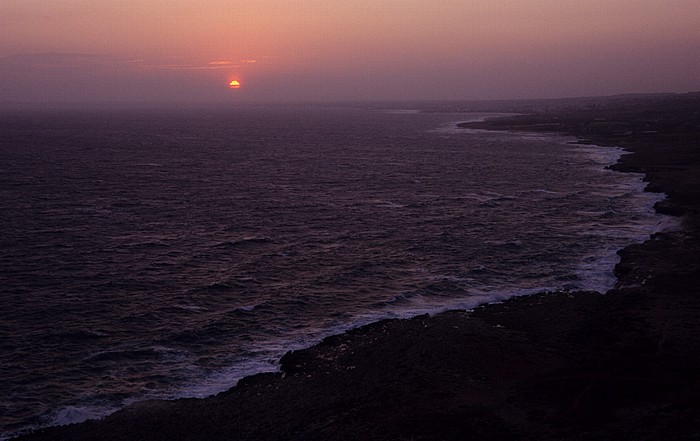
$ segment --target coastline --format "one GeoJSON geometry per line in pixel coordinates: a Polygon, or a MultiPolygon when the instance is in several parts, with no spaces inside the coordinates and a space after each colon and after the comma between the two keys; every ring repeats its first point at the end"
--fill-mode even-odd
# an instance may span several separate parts
{"type": "MultiPolygon", "coordinates": [[[[694,313],[700,311],[700,299],[696,299],[700,266],[698,262],[698,193],[691,185],[699,174],[698,149],[694,144],[699,126],[681,122],[682,127],[695,127],[690,133],[666,132],[627,134],[598,127],[580,126],[581,121],[599,121],[579,108],[567,123],[565,109],[552,114],[526,115],[466,124],[471,128],[568,133],[587,143],[622,146],[630,151],[612,169],[645,173],[650,183],[647,189],[666,193],[669,197],[655,206],[657,212],[684,217],[684,230],[654,235],[651,239],[620,251],[622,260],[617,266],[618,287],[603,295],[595,293],[545,293],[513,298],[502,303],[482,306],[470,312],[456,311],[404,320],[384,320],[328,338],[310,348],[289,353],[281,359],[281,372],[246,377],[230,390],[210,398],[139,402],[102,420],[44,430],[18,439],[26,440],[71,439],[404,439],[693,439],[700,436],[700,413],[693,405],[700,389],[700,359],[699,324],[694,313]]],[[[700,110],[698,97],[683,105],[700,110]]],[[[599,111],[612,113],[626,105],[599,111]]],[[[677,116],[676,105],[668,113],[677,116]]]]}

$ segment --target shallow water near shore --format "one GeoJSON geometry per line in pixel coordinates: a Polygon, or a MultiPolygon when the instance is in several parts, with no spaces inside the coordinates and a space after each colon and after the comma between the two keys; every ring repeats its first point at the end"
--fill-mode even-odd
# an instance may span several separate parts
{"type": "Polygon", "coordinates": [[[570,144],[569,137],[458,131],[455,122],[477,119],[485,115],[407,112],[390,109],[329,107],[259,108],[227,110],[58,113],[3,114],[0,141],[0,203],[2,207],[0,249],[3,305],[0,310],[1,362],[0,432],[6,436],[30,428],[96,418],[140,399],[212,395],[229,387],[246,374],[275,369],[282,354],[343,330],[380,319],[471,307],[517,295],[555,289],[605,291],[613,286],[617,250],[667,226],[651,208],[663,195],[646,193],[640,176],[605,170],[622,153],[619,149],[570,144]]]}

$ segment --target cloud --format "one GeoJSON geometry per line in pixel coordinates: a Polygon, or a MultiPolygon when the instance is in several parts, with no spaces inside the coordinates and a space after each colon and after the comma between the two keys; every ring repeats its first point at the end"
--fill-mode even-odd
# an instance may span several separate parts
{"type": "Polygon", "coordinates": [[[182,64],[174,63],[152,64],[145,63],[135,66],[140,68],[149,69],[178,70],[217,70],[224,69],[237,68],[241,65],[231,64],[208,64],[204,65],[182,64]]]}
{"type": "Polygon", "coordinates": [[[45,52],[41,53],[23,53],[0,57],[1,65],[24,69],[49,68],[96,68],[103,67],[127,69],[166,70],[214,70],[239,68],[243,65],[251,65],[258,62],[253,59],[246,59],[238,61],[224,60],[215,60],[202,64],[175,62],[159,60],[135,59],[122,59],[103,55],[86,53],[54,52],[45,52]]]}
{"type": "Polygon", "coordinates": [[[223,60],[218,60],[210,61],[205,64],[195,64],[174,62],[156,63],[150,63],[143,61],[141,63],[135,64],[139,67],[150,69],[186,70],[213,70],[238,68],[259,63],[254,59],[244,59],[239,61],[223,60]]]}
{"type": "Polygon", "coordinates": [[[11,55],[0,58],[4,64],[16,66],[37,67],[70,67],[84,65],[92,65],[99,64],[103,57],[95,54],[81,53],[55,52],[44,52],[42,53],[23,53],[11,55]]]}

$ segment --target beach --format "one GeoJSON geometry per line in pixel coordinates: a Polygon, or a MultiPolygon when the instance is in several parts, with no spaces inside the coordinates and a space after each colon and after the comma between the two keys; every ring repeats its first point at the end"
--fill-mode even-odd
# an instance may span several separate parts
{"type": "Polygon", "coordinates": [[[612,167],[615,171],[645,173],[649,191],[665,193],[668,197],[654,208],[682,220],[683,229],[655,234],[643,243],[620,250],[621,262],[616,266],[617,287],[604,294],[592,292],[551,292],[519,297],[467,311],[452,311],[432,316],[380,321],[324,340],[311,348],[289,352],[281,359],[281,372],[254,375],[240,381],[236,387],[210,398],[138,402],[101,420],[47,429],[16,439],[27,440],[328,440],[456,440],[460,439],[687,440],[700,438],[700,411],[696,405],[700,390],[700,220],[700,94],[623,96],[609,98],[485,104],[479,110],[510,112],[521,115],[465,124],[466,129],[561,133],[577,137],[580,143],[622,147],[631,152],[612,167]]]}

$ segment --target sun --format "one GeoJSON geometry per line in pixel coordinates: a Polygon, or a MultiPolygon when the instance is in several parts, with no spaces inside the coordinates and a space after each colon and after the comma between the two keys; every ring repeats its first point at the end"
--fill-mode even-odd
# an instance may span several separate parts
{"type": "Polygon", "coordinates": [[[229,88],[234,89],[238,89],[241,87],[241,83],[237,80],[231,80],[229,84],[229,88]]]}

